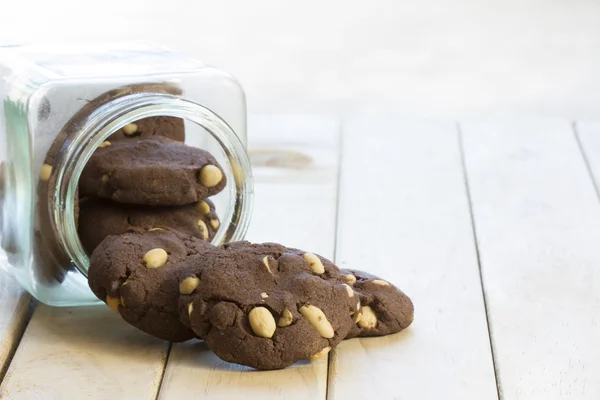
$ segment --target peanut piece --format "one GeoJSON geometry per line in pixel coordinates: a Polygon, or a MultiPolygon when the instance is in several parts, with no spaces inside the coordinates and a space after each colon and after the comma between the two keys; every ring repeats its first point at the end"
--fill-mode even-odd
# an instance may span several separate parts
{"type": "Polygon", "coordinates": [[[293,314],[291,313],[287,307],[283,310],[283,311],[281,316],[276,324],[280,327],[286,327],[292,324],[293,320],[293,314]]]}
{"type": "Polygon", "coordinates": [[[134,134],[137,133],[138,129],[138,128],[137,124],[133,123],[131,123],[126,125],[122,128],[122,129],[125,135],[129,136],[134,134]]]}
{"type": "Polygon", "coordinates": [[[52,166],[47,164],[43,164],[40,171],[40,179],[43,181],[48,181],[52,172],[52,166]]]}
{"type": "Polygon", "coordinates": [[[270,274],[272,274],[272,269],[271,271],[269,260],[269,256],[265,256],[262,260],[262,262],[265,266],[270,274]]]}
{"type": "Polygon", "coordinates": [[[106,302],[106,303],[109,308],[115,312],[119,313],[119,311],[120,299],[114,297],[108,296],[107,295],[106,302]]]}
{"type": "Polygon", "coordinates": [[[193,302],[189,302],[191,303],[188,306],[188,315],[190,318],[193,311],[193,302]]]}
{"type": "Polygon", "coordinates": [[[349,297],[354,297],[355,294],[353,290],[349,285],[345,284],[343,284],[346,290],[349,297]]]}
{"type": "Polygon", "coordinates": [[[147,268],[158,268],[164,266],[168,259],[168,254],[164,249],[160,248],[156,248],[146,252],[143,258],[143,262],[147,268]]]}
{"type": "Polygon", "coordinates": [[[206,215],[210,213],[210,208],[209,204],[205,201],[204,200],[200,200],[196,205],[195,207],[196,211],[202,214],[202,215],[206,215]]]}
{"type": "Polygon", "coordinates": [[[200,283],[200,279],[194,276],[192,277],[188,277],[181,281],[179,286],[179,290],[181,294],[186,295],[188,295],[194,292],[199,285],[200,283]]]}
{"type": "Polygon", "coordinates": [[[342,281],[351,286],[355,284],[356,282],[356,278],[354,275],[350,274],[345,274],[347,275],[342,275],[342,278],[341,276],[342,281]]]}
{"type": "Polygon", "coordinates": [[[206,240],[208,239],[209,235],[208,229],[206,223],[202,220],[198,220],[197,224],[201,232],[201,239],[206,240]]]}
{"type": "Polygon", "coordinates": [[[325,271],[324,267],[320,259],[315,254],[311,253],[304,253],[303,257],[305,261],[309,264],[309,266],[313,272],[314,273],[319,274],[323,274],[325,271]]]}
{"type": "Polygon", "coordinates": [[[204,186],[208,188],[214,187],[220,183],[223,177],[221,170],[215,165],[208,164],[203,167],[200,171],[199,177],[200,183],[204,186]]]}
{"type": "Polygon", "coordinates": [[[317,353],[310,357],[311,361],[312,359],[313,361],[318,359],[321,358],[326,355],[330,352],[332,348],[329,346],[326,347],[317,353]]]}
{"type": "Polygon", "coordinates": [[[266,292],[262,292],[264,293],[260,293],[262,294],[260,295],[262,299],[265,299],[269,297],[267,293],[266,292]]]}
{"type": "Polygon", "coordinates": [[[372,279],[372,283],[380,286],[391,286],[388,282],[383,280],[377,279],[373,280],[372,279]]]}
{"type": "Polygon", "coordinates": [[[216,230],[218,229],[220,225],[220,221],[216,218],[212,218],[211,220],[210,218],[210,224],[213,229],[216,230]]]}
{"type": "Polygon", "coordinates": [[[334,334],[334,330],[331,324],[321,309],[312,305],[305,305],[300,308],[300,312],[317,331],[321,337],[326,338],[333,338],[334,334]]]}
{"type": "Polygon", "coordinates": [[[111,146],[111,142],[109,141],[105,141],[101,143],[98,147],[100,148],[104,148],[110,146],[111,146]]]}
{"type": "Polygon", "coordinates": [[[274,317],[268,309],[264,307],[256,307],[250,311],[249,316],[249,322],[252,330],[257,336],[265,338],[271,338],[275,332],[276,328],[274,317]]]}
{"type": "Polygon", "coordinates": [[[372,329],[376,328],[378,322],[377,317],[374,311],[368,306],[363,306],[362,309],[361,317],[357,322],[359,326],[364,329],[372,329]]]}

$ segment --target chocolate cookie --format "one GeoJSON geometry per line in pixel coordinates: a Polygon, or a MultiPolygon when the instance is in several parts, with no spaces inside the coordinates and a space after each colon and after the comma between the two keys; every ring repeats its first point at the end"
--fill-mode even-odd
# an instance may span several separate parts
{"type": "Polygon", "coordinates": [[[213,156],[205,151],[160,137],[155,137],[150,139],[135,141],[118,141],[98,148],[84,169],[80,181],[80,191],[83,196],[93,196],[105,198],[122,203],[153,205],[179,205],[190,204],[220,192],[226,184],[226,179],[222,170],[213,156]]]}
{"type": "Polygon", "coordinates": [[[341,270],[341,279],[357,293],[360,304],[360,315],[346,339],[357,337],[382,336],[396,333],[406,328],[412,323],[414,316],[414,307],[412,301],[399,289],[387,281],[362,271],[354,270],[341,270]]]}
{"type": "Polygon", "coordinates": [[[79,237],[85,249],[91,254],[104,238],[110,235],[117,235],[125,233],[133,228],[140,228],[144,230],[167,227],[203,240],[211,241],[220,225],[219,219],[215,211],[214,204],[209,199],[201,200],[195,204],[179,206],[167,206],[157,207],[120,204],[107,200],[90,198],[82,201],[80,214],[79,237]]]}
{"type": "Polygon", "coordinates": [[[119,236],[109,236],[96,248],[91,257],[88,275],[89,286],[98,298],[106,302],[109,307],[120,314],[125,321],[149,334],[165,340],[176,342],[184,341],[195,337],[194,333],[180,321],[178,313],[178,302],[180,281],[186,276],[183,266],[185,260],[202,250],[209,251],[215,247],[202,240],[167,229],[164,230],[123,234],[119,236]]]}
{"type": "Polygon", "coordinates": [[[180,142],[185,142],[185,131],[183,119],[174,117],[164,116],[156,116],[142,119],[130,124],[126,125],[109,137],[108,141],[113,142],[121,140],[140,139],[145,139],[160,136],[165,137],[180,142]]]}
{"type": "Polygon", "coordinates": [[[275,244],[252,244],[240,241],[214,251],[187,259],[184,269],[189,273],[180,284],[180,314],[183,321],[223,360],[265,370],[284,368],[299,360],[315,359],[324,355],[348,335],[355,323],[359,298],[349,285],[343,283],[339,269],[325,258],[309,253],[275,244]]]}

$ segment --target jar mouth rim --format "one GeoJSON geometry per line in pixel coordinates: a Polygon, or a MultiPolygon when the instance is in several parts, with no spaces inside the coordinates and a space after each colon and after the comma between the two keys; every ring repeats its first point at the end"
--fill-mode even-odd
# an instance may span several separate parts
{"type": "Polygon", "coordinates": [[[71,141],[58,156],[54,165],[56,177],[55,184],[49,199],[49,209],[52,227],[63,250],[77,270],[87,277],[90,260],[79,238],[74,210],[78,182],[85,166],[98,146],[123,126],[144,118],[159,116],[178,117],[199,125],[214,138],[230,162],[222,166],[228,181],[229,203],[212,243],[216,245],[243,239],[248,229],[252,210],[253,192],[252,176],[249,158],[244,145],[233,129],[218,115],[211,110],[199,104],[169,94],[147,93],[136,93],[120,97],[101,105],[90,113],[85,122],[71,138],[71,141]]]}

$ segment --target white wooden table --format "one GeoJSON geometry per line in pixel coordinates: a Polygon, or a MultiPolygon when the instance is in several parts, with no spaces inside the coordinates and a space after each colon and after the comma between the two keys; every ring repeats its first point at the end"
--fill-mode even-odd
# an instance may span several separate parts
{"type": "Polygon", "coordinates": [[[444,123],[383,120],[342,120],[299,116],[253,117],[250,122],[250,147],[255,156],[256,208],[249,239],[253,241],[278,241],[334,258],[340,266],[373,271],[398,285],[414,299],[416,310],[414,325],[402,333],[390,337],[348,340],[320,361],[301,363],[282,371],[258,372],[219,361],[200,341],[173,345],[152,338],[125,324],[106,307],[64,308],[37,307],[29,321],[29,298],[3,277],[0,286],[0,398],[5,399],[341,399],[541,399],[600,399],[600,206],[597,187],[600,182],[600,123],[547,120],[444,123]],[[280,156],[265,158],[265,149],[280,156]]]}

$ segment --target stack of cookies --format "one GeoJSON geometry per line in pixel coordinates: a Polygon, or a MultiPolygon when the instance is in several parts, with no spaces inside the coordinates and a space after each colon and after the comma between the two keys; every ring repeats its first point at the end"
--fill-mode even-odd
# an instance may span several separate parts
{"type": "Polygon", "coordinates": [[[101,144],[85,167],[79,182],[80,204],[78,228],[80,239],[84,247],[90,254],[105,237],[126,232],[133,229],[172,228],[200,239],[211,241],[220,225],[214,205],[208,198],[222,190],[226,184],[226,179],[221,168],[214,157],[205,150],[184,145],[185,135],[183,119],[169,117],[150,117],[125,126],[101,144]]]}
{"type": "Polygon", "coordinates": [[[184,145],[183,122],[167,117],[157,117],[126,126],[98,149],[85,168],[80,181],[81,205],[79,225],[80,238],[86,249],[92,253],[88,277],[90,287],[95,294],[128,323],[155,337],[174,342],[200,339],[223,360],[265,370],[284,368],[300,360],[313,360],[324,356],[344,339],[392,334],[407,328],[413,321],[413,304],[405,294],[389,282],[361,271],[340,269],[319,255],[273,243],[257,244],[240,242],[215,247],[209,243],[219,226],[213,203],[207,198],[222,190],[226,184],[222,169],[210,153],[184,145]]]}

